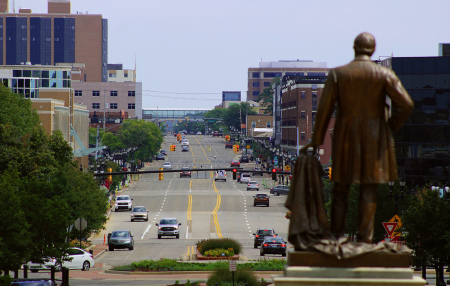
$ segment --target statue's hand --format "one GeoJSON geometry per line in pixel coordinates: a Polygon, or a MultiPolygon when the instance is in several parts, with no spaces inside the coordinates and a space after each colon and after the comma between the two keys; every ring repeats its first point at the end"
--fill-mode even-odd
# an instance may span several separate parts
{"type": "Polygon", "coordinates": [[[307,152],[309,148],[313,148],[313,154],[317,154],[317,146],[312,144],[313,143],[309,143],[307,144],[301,148],[299,152],[305,154],[307,154],[307,152]]]}

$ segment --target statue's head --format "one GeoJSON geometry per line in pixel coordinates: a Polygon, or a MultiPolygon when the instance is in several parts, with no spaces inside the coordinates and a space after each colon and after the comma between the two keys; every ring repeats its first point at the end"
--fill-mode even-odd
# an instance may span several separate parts
{"type": "Polygon", "coordinates": [[[374,53],[376,44],[374,36],[372,34],[365,32],[363,32],[356,37],[354,41],[354,45],[355,55],[363,54],[366,55],[370,56],[374,53]]]}

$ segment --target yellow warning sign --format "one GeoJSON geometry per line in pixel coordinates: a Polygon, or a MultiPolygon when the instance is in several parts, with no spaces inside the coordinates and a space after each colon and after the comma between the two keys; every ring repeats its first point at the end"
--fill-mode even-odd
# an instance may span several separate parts
{"type": "Polygon", "coordinates": [[[390,222],[395,222],[397,223],[397,227],[395,229],[393,234],[391,235],[396,236],[400,236],[401,234],[401,232],[397,231],[400,227],[401,229],[402,224],[401,219],[398,215],[394,215],[389,221],[390,222]]]}
{"type": "Polygon", "coordinates": [[[289,165],[287,165],[283,168],[287,171],[291,170],[291,169],[289,165]]]}

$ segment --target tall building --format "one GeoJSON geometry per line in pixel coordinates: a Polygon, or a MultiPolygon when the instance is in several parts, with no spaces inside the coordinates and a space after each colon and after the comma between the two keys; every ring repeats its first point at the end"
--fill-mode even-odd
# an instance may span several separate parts
{"type": "Polygon", "coordinates": [[[71,14],[71,2],[67,0],[48,0],[48,14],[33,14],[30,9],[20,9],[18,13],[9,13],[9,0],[0,0],[0,56],[0,65],[17,65],[28,63],[35,65],[57,65],[61,63],[78,63],[86,65],[73,79],[89,82],[107,82],[108,32],[108,21],[99,15],[77,12],[77,14],[71,14]]]}
{"type": "Polygon", "coordinates": [[[323,62],[318,62],[296,60],[296,61],[261,62],[260,62],[258,67],[254,67],[248,68],[248,86],[247,101],[257,101],[259,94],[262,93],[264,89],[270,87],[273,79],[285,76],[289,76],[302,75],[306,72],[321,72],[328,66],[323,62]]]}
{"type": "Polygon", "coordinates": [[[235,104],[239,104],[241,101],[241,92],[239,91],[223,91],[222,94],[222,108],[228,108],[230,105],[235,104]]]}
{"type": "Polygon", "coordinates": [[[399,176],[406,181],[409,187],[421,186],[431,182],[449,185],[450,181],[450,56],[439,56],[437,57],[393,57],[382,61],[383,65],[391,67],[398,76],[413,100],[415,105],[411,116],[399,131],[395,133],[396,151],[399,176]]]}

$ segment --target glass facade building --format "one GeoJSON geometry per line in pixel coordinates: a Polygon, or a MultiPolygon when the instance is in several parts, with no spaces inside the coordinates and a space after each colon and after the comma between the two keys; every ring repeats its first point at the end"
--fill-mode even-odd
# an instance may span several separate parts
{"type": "Polygon", "coordinates": [[[241,92],[239,91],[223,91],[222,94],[222,102],[229,101],[241,101],[241,92]]]}
{"type": "Polygon", "coordinates": [[[414,110],[405,125],[395,134],[396,148],[399,176],[405,179],[409,187],[421,186],[434,181],[441,184],[450,183],[450,57],[406,57],[404,58],[391,58],[386,60],[398,76],[414,101],[414,110]]]}

